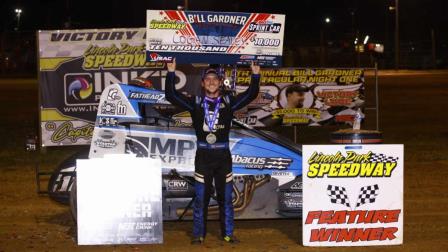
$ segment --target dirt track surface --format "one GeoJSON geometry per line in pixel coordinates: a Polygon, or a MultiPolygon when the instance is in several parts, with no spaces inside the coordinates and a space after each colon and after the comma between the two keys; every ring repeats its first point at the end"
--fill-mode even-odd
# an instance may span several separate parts
{"type": "MultiPolygon", "coordinates": [[[[164,245],[77,246],[75,242],[75,229],[68,207],[54,202],[46,196],[39,196],[36,192],[34,172],[34,164],[38,157],[36,153],[29,153],[22,151],[25,135],[30,133],[37,126],[37,83],[33,80],[0,80],[0,104],[4,105],[0,109],[1,126],[0,137],[4,144],[0,149],[0,251],[194,251],[321,251],[448,251],[448,216],[446,208],[448,204],[448,119],[446,115],[448,107],[448,72],[421,72],[395,74],[388,72],[380,73],[380,124],[386,143],[405,143],[405,179],[404,244],[400,246],[349,248],[308,248],[300,245],[301,229],[298,219],[236,221],[236,235],[243,241],[238,245],[224,244],[218,240],[219,223],[215,221],[209,222],[209,233],[204,246],[190,246],[191,222],[164,222],[164,245]]],[[[44,169],[48,170],[74,150],[57,150],[49,153],[40,161],[44,169]]],[[[313,129],[302,133],[304,143],[325,143],[325,138],[305,137],[314,134],[321,129],[313,129]]],[[[371,128],[374,123],[369,121],[367,125],[371,128]]]]}

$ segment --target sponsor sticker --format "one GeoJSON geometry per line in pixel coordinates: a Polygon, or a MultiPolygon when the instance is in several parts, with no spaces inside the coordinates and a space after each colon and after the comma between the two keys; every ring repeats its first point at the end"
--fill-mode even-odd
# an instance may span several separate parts
{"type": "Polygon", "coordinates": [[[99,126],[114,127],[118,126],[118,122],[117,118],[111,117],[105,117],[102,116],[98,117],[98,124],[99,126]]]}

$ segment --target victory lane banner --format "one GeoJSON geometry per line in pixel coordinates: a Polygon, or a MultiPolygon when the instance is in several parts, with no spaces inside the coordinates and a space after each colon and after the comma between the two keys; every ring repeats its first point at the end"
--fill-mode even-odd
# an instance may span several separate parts
{"type": "Polygon", "coordinates": [[[304,246],[359,246],[382,245],[397,245],[403,243],[403,171],[403,145],[303,145],[303,214],[302,221],[304,246]]]}
{"type": "MultiPolygon", "coordinates": [[[[166,71],[165,62],[148,62],[146,58],[145,46],[146,28],[123,28],[121,29],[98,29],[38,31],[39,52],[40,117],[42,146],[81,145],[90,144],[99,101],[102,92],[107,86],[117,83],[127,83],[138,77],[143,78],[148,84],[159,90],[164,90],[166,71]]],[[[181,92],[199,92],[200,86],[195,91],[193,85],[186,85],[186,81],[200,83],[200,68],[196,68],[191,65],[179,65],[176,75],[177,75],[176,86],[181,92]]]]}
{"type": "Polygon", "coordinates": [[[283,44],[285,24],[285,15],[278,14],[258,13],[212,12],[165,10],[147,10],[147,34],[146,41],[147,59],[152,62],[161,62],[171,61],[174,57],[178,63],[200,63],[242,65],[248,65],[255,60],[259,65],[272,66],[281,66],[281,58],[283,50],[283,44]]]}

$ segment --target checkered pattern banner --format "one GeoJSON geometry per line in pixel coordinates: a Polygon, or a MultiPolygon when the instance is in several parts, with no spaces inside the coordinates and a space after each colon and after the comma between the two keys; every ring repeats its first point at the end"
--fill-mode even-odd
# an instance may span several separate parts
{"type": "Polygon", "coordinates": [[[356,207],[358,207],[367,203],[374,203],[379,193],[379,188],[378,184],[374,184],[376,185],[373,185],[361,187],[360,193],[357,200],[356,207]]]}
{"type": "Polygon", "coordinates": [[[382,162],[384,163],[389,162],[393,163],[398,161],[399,158],[397,157],[393,157],[387,156],[383,154],[380,154],[372,153],[372,155],[370,159],[371,162],[378,163],[382,162]]]}
{"type": "Polygon", "coordinates": [[[327,193],[330,198],[331,202],[337,204],[341,204],[346,206],[350,208],[350,204],[345,187],[340,186],[328,185],[327,189],[327,193]]]}

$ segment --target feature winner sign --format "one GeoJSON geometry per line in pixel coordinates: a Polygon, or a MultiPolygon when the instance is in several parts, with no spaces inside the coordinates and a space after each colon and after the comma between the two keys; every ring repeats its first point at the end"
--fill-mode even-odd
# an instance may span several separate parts
{"type": "Polygon", "coordinates": [[[169,10],[147,10],[147,32],[146,41],[147,59],[154,62],[161,61],[171,61],[175,57],[178,63],[200,63],[223,64],[248,64],[255,59],[260,65],[280,66],[283,47],[283,39],[285,20],[285,16],[281,14],[218,12],[181,11],[169,10]]]}
{"type": "Polygon", "coordinates": [[[402,244],[403,240],[403,145],[305,145],[303,149],[303,245],[308,246],[358,246],[381,245],[393,245],[402,244]]]}

